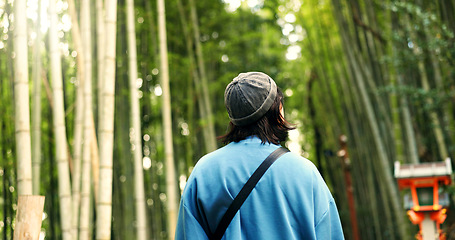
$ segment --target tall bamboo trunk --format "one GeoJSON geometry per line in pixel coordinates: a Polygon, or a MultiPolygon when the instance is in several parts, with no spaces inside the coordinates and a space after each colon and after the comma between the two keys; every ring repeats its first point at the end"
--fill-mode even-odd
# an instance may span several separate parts
{"type": "Polygon", "coordinates": [[[96,47],[97,55],[97,94],[98,126],[101,122],[102,108],[102,99],[104,72],[104,67],[105,45],[105,21],[104,23],[105,16],[105,12],[104,7],[103,0],[96,0],[96,39],[97,43],[96,47]]]}
{"type": "Polygon", "coordinates": [[[84,113],[83,136],[82,161],[81,176],[81,194],[79,228],[79,234],[76,230],[76,240],[78,235],[80,240],[86,240],[90,239],[90,230],[89,225],[90,221],[91,183],[91,161],[92,129],[93,118],[92,109],[92,71],[91,40],[90,0],[81,0],[81,34],[83,42],[84,62],[85,69],[84,74],[84,83],[83,88],[84,92],[84,113]]]}
{"type": "MultiPolygon", "coordinates": [[[[405,25],[411,40],[414,45],[412,49],[413,53],[417,58],[417,68],[419,72],[421,79],[421,84],[422,88],[426,91],[430,91],[430,86],[424,61],[420,58],[418,56],[422,54],[420,49],[418,45],[417,37],[416,33],[410,23],[410,19],[408,15],[405,15],[405,25]]],[[[447,159],[448,155],[447,147],[443,135],[441,123],[436,112],[432,110],[429,114],[430,119],[433,126],[433,131],[437,144],[439,152],[441,159],[447,159]]],[[[436,76],[436,86],[440,85],[440,80],[437,75],[438,73],[438,69],[434,69],[436,76]]],[[[433,103],[433,99],[427,97],[426,102],[427,104],[432,105],[433,103]]],[[[432,67],[436,63],[432,61],[432,67]]],[[[431,50],[430,53],[430,60],[432,60],[431,57],[431,50]]]]}
{"type": "Polygon", "coordinates": [[[14,2],[15,29],[14,32],[14,51],[16,55],[14,59],[15,70],[14,71],[14,90],[15,112],[15,127],[16,145],[17,167],[17,181],[18,195],[28,195],[32,194],[32,177],[31,154],[30,122],[30,118],[28,74],[28,62],[27,29],[27,20],[24,9],[26,9],[26,0],[18,0],[14,2]]]}
{"type": "Polygon", "coordinates": [[[97,79],[97,115],[96,122],[94,116],[92,127],[93,127],[92,156],[92,171],[94,190],[95,202],[98,198],[99,178],[99,143],[102,142],[101,138],[101,134],[98,134],[98,141],[96,141],[97,136],[95,128],[98,130],[101,122],[102,106],[102,97],[104,76],[105,46],[105,23],[104,21],[105,17],[105,13],[103,0],[96,0],[96,36],[97,70],[96,81],[97,79]],[[95,125],[98,126],[98,128],[95,127],[95,125]]]}
{"type": "Polygon", "coordinates": [[[163,118],[165,149],[166,178],[166,182],[168,222],[168,235],[169,239],[174,239],[177,217],[178,202],[177,197],[177,186],[175,170],[172,134],[172,128],[171,105],[170,100],[169,75],[167,49],[166,24],[165,19],[165,9],[164,0],[157,0],[158,14],[159,35],[160,51],[161,77],[163,92],[163,118]]]}
{"type": "Polygon", "coordinates": [[[33,170],[32,174],[33,182],[33,195],[39,195],[40,191],[40,176],[41,154],[41,127],[40,129],[41,121],[41,78],[42,74],[41,49],[41,31],[40,27],[41,17],[41,0],[38,0],[38,14],[36,26],[36,37],[34,47],[33,77],[33,96],[32,119],[32,166],[33,170]]]}
{"type": "MultiPolygon", "coordinates": [[[[358,163],[364,167],[359,167],[362,171],[366,177],[366,181],[365,182],[369,199],[368,204],[371,212],[373,213],[370,219],[369,225],[373,225],[372,228],[374,231],[376,239],[382,239],[380,228],[379,217],[377,206],[377,200],[374,191],[374,184],[373,173],[371,165],[371,161],[361,161],[358,163]],[[366,173],[363,172],[366,168],[366,173]]],[[[340,85],[341,85],[342,95],[346,104],[347,114],[351,126],[351,131],[354,137],[354,140],[361,140],[361,134],[358,126],[360,126],[363,124],[355,117],[355,113],[359,108],[359,102],[358,95],[353,93],[348,86],[347,81],[343,74],[341,74],[340,85]]],[[[364,154],[366,148],[360,148],[360,150],[356,152],[358,156],[357,158],[361,159],[368,154],[364,154]]],[[[335,67],[338,71],[342,73],[340,64],[337,63],[335,67]]],[[[347,74],[349,79],[353,78],[351,73],[348,70],[347,74]]]]}
{"type": "MultiPolygon", "coordinates": [[[[434,50],[430,49],[429,54],[431,65],[433,69],[434,77],[436,87],[440,92],[444,88],[442,76],[438,57],[435,54],[434,50]]],[[[449,112],[447,107],[442,107],[441,113],[442,115],[442,124],[443,125],[439,126],[440,130],[437,134],[442,136],[437,136],[443,140],[444,140],[444,132],[449,133],[448,125],[449,127],[449,122],[453,122],[454,118],[449,112]],[[442,128],[445,127],[445,129],[442,128]]],[[[440,146],[440,153],[441,159],[445,159],[450,157],[449,151],[445,145],[444,141],[444,146],[440,146]]],[[[425,29],[425,35],[428,41],[430,42],[431,36],[427,29],[425,29]]]]}
{"type": "MultiPolygon", "coordinates": [[[[378,120],[375,115],[371,100],[366,88],[364,76],[361,69],[360,63],[354,55],[356,53],[347,44],[350,42],[345,29],[346,25],[346,22],[341,14],[339,10],[333,10],[338,23],[342,40],[341,42],[344,52],[346,55],[352,69],[354,79],[360,93],[361,100],[364,106],[371,132],[376,148],[379,160],[384,176],[384,183],[389,196],[397,196],[390,199],[394,216],[399,227],[399,232],[401,237],[404,238],[407,233],[407,225],[404,221],[404,212],[398,198],[399,194],[396,185],[392,176],[392,169],[390,165],[389,160],[386,154],[386,148],[381,137],[378,120]]],[[[339,0],[332,0],[335,9],[341,9],[339,0]]]]}
{"type": "MultiPolygon", "coordinates": [[[[392,102],[396,108],[393,112],[394,116],[394,127],[396,132],[395,139],[395,143],[397,152],[402,152],[406,153],[407,158],[406,162],[415,163],[419,162],[416,139],[415,134],[413,127],[410,110],[406,96],[397,96],[396,94],[391,96],[392,102]],[[400,121],[400,113],[401,111],[402,120],[400,121]],[[399,141],[399,139],[403,139],[403,141],[399,141]],[[406,147],[406,150],[402,149],[406,147]],[[403,142],[407,145],[402,144],[403,142]]],[[[394,60],[394,66],[396,73],[396,77],[391,77],[391,84],[397,87],[404,86],[403,75],[398,64],[394,60]]],[[[391,12],[390,20],[391,24],[391,30],[395,32],[399,31],[398,26],[398,21],[397,17],[395,13],[391,12]]],[[[398,50],[395,42],[392,42],[392,47],[391,49],[393,58],[398,60],[398,50]]],[[[396,160],[400,161],[404,159],[398,157],[396,160]]]]}
{"type": "Polygon", "coordinates": [[[155,18],[151,16],[153,12],[152,7],[150,1],[145,1],[145,5],[147,21],[149,22],[148,27],[151,40],[151,45],[150,47],[152,54],[151,58],[153,63],[156,63],[157,60],[156,60],[159,53],[159,47],[157,43],[157,34],[155,18]]]}
{"type": "Polygon", "coordinates": [[[208,88],[208,82],[205,67],[203,53],[200,38],[199,26],[196,8],[194,2],[194,0],[190,0],[191,13],[191,17],[195,42],[196,48],[196,54],[200,80],[200,85],[196,87],[200,88],[200,92],[202,95],[202,99],[205,115],[200,116],[208,123],[203,127],[206,149],[207,152],[211,152],[217,148],[215,131],[214,125],[213,114],[210,99],[210,94],[208,88]]]}
{"type": "MultiPolygon", "coordinates": [[[[331,103],[335,103],[334,96],[331,90],[330,84],[330,80],[332,77],[328,75],[334,71],[328,67],[328,61],[324,61],[327,57],[328,52],[325,47],[325,44],[319,44],[319,39],[323,39],[330,42],[330,36],[326,32],[328,31],[323,31],[324,27],[322,27],[323,23],[322,19],[316,18],[315,21],[317,31],[316,38],[311,38],[310,33],[308,36],[308,41],[310,53],[314,56],[318,55],[322,56],[315,59],[319,62],[315,64],[315,68],[322,80],[320,85],[322,94],[327,97],[327,101],[325,105],[327,106],[327,112],[331,112],[335,114],[336,118],[330,118],[329,121],[333,120],[340,123],[340,117],[334,107],[331,103]],[[318,44],[314,44],[313,39],[315,39],[318,44]]],[[[313,3],[311,9],[311,13],[317,15],[323,14],[324,13],[317,8],[318,3],[313,3]]],[[[331,136],[336,136],[340,133],[339,124],[330,124],[335,130],[336,134],[331,136]]]]}
{"type": "Polygon", "coordinates": [[[66,137],[65,116],[61,64],[58,35],[57,34],[57,28],[58,20],[55,5],[57,1],[51,0],[49,3],[50,25],[49,32],[50,57],[53,98],[54,102],[53,115],[53,120],[55,139],[56,158],[58,171],[59,191],[61,223],[62,234],[64,240],[72,239],[71,230],[71,224],[72,216],[71,212],[72,208],[71,188],[69,171],[67,141],[66,137]]]}
{"type": "MultiPolygon", "coordinates": [[[[378,184],[379,186],[380,197],[384,205],[388,206],[391,201],[393,206],[393,200],[399,198],[397,197],[401,195],[389,195],[392,193],[386,188],[390,188],[384,184],[378,184]]],[[[388,239],[392,240],[396,239],[395,234],[397,226],[398,226],[398,230],[402,230],[406,229],[406,225],[399,225],[399,222],[395,225],[393,221],[386,221],[383,225],[383,229],[385,228],[390,235],[388,239]]],[[[381,183],[388,180],[384,179],[386,176],[386,174],[380,173],[388,170],[384,169],[379,161],[374,161],[372,166],[375,166],[375,175],[377,179],[377,182],[381,183]]],[[[392,215],[397,213],[392,213],[389,211],[383,211],[383,215],[385,218],[385,220],[392,219],[392,215]]],[[[402,231],[401,239],[406,239],[406,232],[402,231]]],[[[398,222],[401,220],[397,218],[398,222]]],[[[404,217],[400,218],[404,220],[404,217]]]]}
{"type": "MultiPolygon", "coordinates": [[[[195,67],[195,60],[193,48],[193,41],[189,31],[188,26],[187,20],[182,4],[181,0],[177,0],[177,5],[182,26],[184,32],[186,49],[187,49],[189,57],[189,68],[192,77],[189,77],[188,90],[188,96],[190,97],[194,96],[194,85],[198,86],[200,80],[197,71],[195,67]]],[[[180,171],[180,173],[187,175],[191,174],[191,170],[194,165],[192,139],[195,137],[190,137],[186,143],[186,165],[184,171],[180,171]]],[[[193,127],[192,119],[194,118],[194,104],[192,100],[188,107],[187,116],[190,133],[192,133],[193,127]]],[[[205,109],[203,105],[202,101],[197,101],[199,108],[200,116],[205,116],[205,109]]],[[[204,127],[203,132],[205,140],[206,138],[206,132],[204,127]]],[[[196,92],[198,96],[202,96],[197,88],[196,92]]],[[[210,149],[209,148],[206,144],[206,149],[210,149]]]]}
{"type": "Polygon", "coordinates": [[[116,37],[117,15],[117,0],[106,0],[105,25],[105,51],[102,96],[102,100],[99,132],[101,141],[100,142],[99,189],[96,214],[97,214],[96,231],[96,238],[100,240],[107,240],[111,238],[112,197],[113,165],[113,146],[114,124],[115,87],[115,75],[116,67],[115,63],[116,53],[116,37]]]}
{"type": "Polygon", "coordinates": [[[83,48],[77,13],[74,0],[68,0],[68,9],[72,23],[71,32],[74,45],[76,52],[78,53],[76,58],[77,64],[77,81],[74,125],[73,157],[72,182],[72,233],[75,239],[77,239],[79,222],[80,200],[81,159],[82,149],[83,126],[84,110],[83,89],[85,73],[84,58],[84,53],[83,48]]]}
{"type": "MultiPolygon", "coordinates": [[[[353,62],[352,65],[354,74],[354,79],[359,89],[362,102],[363,102],[370,127],[378,156],[384,176],[384,183],[388,192],[389,196],[396,196],[390,199],[395,216],[398,226],[407,226],[403,223],[405,218],[402,216],[404,212],[399,201],[398,195],[400,196],[397,189],[391,173],[392,169],[390,166],[388,157],[386,155],[386,148],[383,142],[381,137],[379,128],[379,124],[374,114],[372,104],[364,84],[364,80],[359,71],[358,66],[359,62],[353,62]]],[[[405,232],[404,227],[400,227],[402,237],[406,236],[405,232]]],[[[352,59],[352,52],[349,52],[345,47],[348,57],[352,59]]]]}
{"type": "Polygon", "coordinates": [[[131,105],[131,120],[132,126],[131,135],[134,163],[134,173],[135,195],[137,237],[138,240],[147,240],[147,235],[146,212],[145,199],[144,182],[142,162],[142,148],[140,114],[140,109],[139,96],[137,82],[138,77],[137,68],[137,54],[136,45],[134,4],[134,0],[127,0],[126,4],[127,12],[127,31],[128,47],[129,77],[131,105]]]}
{"type": "MultiPolygon", "coordinates": [[[[399,96],[399,109],[402,113],[403,123],[399,125],[404,125],[405,138],[407,150],[406,152],[408,157],[408,162],[413,163],[419,163],[419,159],[418,155],[416,139],[414,129],[413,129],[411,116],[408,103],[406,96],[399,96]]],[[[398,73],[397,80],[398,86],[403,86],[403,81],[401,73],[398,73]]]]}
{"type": "MultiPolygon", "coordinates": [[[[409,18],[407,16],[406,20],[407,28],[409,32],[410,38],[413,42],[414,46],[412,49],[414,53],[418,59],[417,65],[420,77],[421,77],[421,86],[426,92],[430,91],[430,86],[426,70],[424,61],[417,56],[421,55],[417,42],[418,43],[416,35],[411,26],[409,18]]],[[[433,126],[433,130],[436,140],[439,152],[441,159],[445,159],[448,157],[448,153],[443,134],[442,129],[441,123],[436,112],[432,110],[429,114],[430,119],[433,126]]],[[[426,101],[427,104],[432,105],[433,103],[433,98],[427,98],[426,101]]]]}

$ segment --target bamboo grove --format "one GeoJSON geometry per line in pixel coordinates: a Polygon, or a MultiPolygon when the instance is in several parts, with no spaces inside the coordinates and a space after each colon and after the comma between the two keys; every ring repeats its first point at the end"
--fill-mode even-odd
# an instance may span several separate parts
{"type": "MultiPolygon", "coordinates": [[[[79,0],[0,0],[0,236],[12,240],[17,199],[19,195],[41,195],[46,196],[41,237],[48,239],[173,239],[180,192],[194,165],[201,156],[221,146],[215,137],[225,133],[228,121],[223,101],[224,87],[241,71],[263,71],[272,76],[285,94],[285,115],[297,126],[286,145],[314,162],[331,189],[339,209],[346,239],[353,239],[344,179],[338,152],[340,135],[347,136],[356,212],[361,239],[412,239],[417,229],[407,219],[400,192],[393,176],[393,162],[406,163],[432,162],[455,158],[455,0],[422,1],[390,0],[272,0],[268,1],[158,0],[79,0]]],[[[455,216],[451,208],[443,227],[448,239],[455,239],[455,216]]],[[[450,186],[446,191],[455,193],[450,186]]]]}

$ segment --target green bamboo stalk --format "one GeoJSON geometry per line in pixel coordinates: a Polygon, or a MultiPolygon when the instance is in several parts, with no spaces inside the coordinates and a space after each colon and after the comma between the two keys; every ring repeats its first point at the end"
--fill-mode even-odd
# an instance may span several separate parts
{"type": "Polygon", "coordinates": [[[157,0],[159,33],[161,72],[161,86],[163,90],[163,103],[162,107],[163,113],[163,123],[164,137],[165,155],[166,177],[167,210],[168,226],[168,238],[173,240],[177,221],[178,202],[177,197],[177,185],[175,173],[174,154],[173,146],[172,127],[171,105],[169,83],[169,73],[166,29],[165,12],[165,7],[164,0],[157,0]]]}
{"type": "Polygon", "coordinates": [[[38,196],[40,192],[40,176],[41,154],[41,78],[42,74],[41,51],[41,28],[40,30],[41,22],[41,0],[38,0],[38,14],[36,28],[36,37],[34,45],[34,51],[33,74],[33,103],[32,112],[32,166],[33,170],[32,174],[33,194],[38,196]]]}

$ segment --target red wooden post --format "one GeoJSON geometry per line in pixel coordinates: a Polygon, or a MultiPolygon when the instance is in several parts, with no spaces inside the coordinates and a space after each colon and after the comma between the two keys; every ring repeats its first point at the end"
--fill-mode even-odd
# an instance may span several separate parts
{"type": "Polygon", "coordinates": [[[347,138],[345,135],[341,135],[339,138],[341,148],[338,152],[338,155],[341,159],[342,167],[344,172],[344,176],[346,187],[347,196],[350,214],[350,216],[353,238],[355,240],[360,240],[356,215],[355,205],[353,193],[353,189],[351,180],[350,165],[351,164],[348,153],[347,148],[347,138]]]}

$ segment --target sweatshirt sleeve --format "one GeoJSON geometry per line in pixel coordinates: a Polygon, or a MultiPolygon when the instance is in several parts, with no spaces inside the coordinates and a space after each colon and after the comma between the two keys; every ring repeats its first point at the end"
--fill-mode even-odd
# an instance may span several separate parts
{"type": "Polygon", "coordinates": [[[180,208],[178,218],[175,236],[175,240],[203,240],[208,239],[207,235],[203,228],[191,212],[185,205],[183,201],[180,204],[180,208]]]}
{"type": "Polygon", "coordinates": [[[345,239],[344,237],[341,223],[336,205],[332,198],[329,203],[329,207],[316,226],[316,239],[339,240],[345,239]]]}

